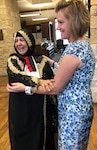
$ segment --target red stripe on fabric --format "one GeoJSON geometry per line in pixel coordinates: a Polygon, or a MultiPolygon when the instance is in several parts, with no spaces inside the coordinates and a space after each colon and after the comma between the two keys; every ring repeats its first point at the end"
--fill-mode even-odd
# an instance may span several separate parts
{"type": "Polygon", "coordinates": [[[28,56],[25,56],[24,59],[29,70],[31,73],[33,71],[32,66],[31,67],[30,62],[28,56]]]}

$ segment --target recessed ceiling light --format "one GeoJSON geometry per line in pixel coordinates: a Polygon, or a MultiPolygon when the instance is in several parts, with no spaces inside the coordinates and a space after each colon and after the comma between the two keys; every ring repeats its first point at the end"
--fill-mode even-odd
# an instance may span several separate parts
{"type": "Polygon", "coordinates": [[[20,17],[25,17],[38,16],[42,14],[39,13],[37,14],[20,14],[20,17]]]}
{"type": "Polygon", "coordinates": [[[36,19],[32,19],[32,21],[36,21],[43,20],[48,20],[48,18],[34,18],[36,19]]]}

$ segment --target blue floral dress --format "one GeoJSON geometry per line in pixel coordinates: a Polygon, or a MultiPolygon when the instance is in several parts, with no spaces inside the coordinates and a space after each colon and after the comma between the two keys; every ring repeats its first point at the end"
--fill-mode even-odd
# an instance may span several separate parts
{"type": "Polygon", "coordinates": [[[61,61],[61,60],[64,56],[65,55],[73,55],[79,58],[82,62],[82,66],[81,68],[76,70],[71,79],[58,96],[58,150],[86,150],[87,148],[89,136],[90,128],[92,123],[93,113],[93,104],[90,86],[94,71],[95,65],[95,60],[94,55],[90,46],[89,42],[85,41],[79,41],[71,43],[70,43],[66,48],[61,57],[59,61],[59,65],[61,61]]]}

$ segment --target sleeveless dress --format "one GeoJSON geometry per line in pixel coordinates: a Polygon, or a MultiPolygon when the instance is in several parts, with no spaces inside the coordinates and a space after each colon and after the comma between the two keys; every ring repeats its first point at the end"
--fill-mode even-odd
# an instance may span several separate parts
{"type": "Polygon", "coordinates": [[[92,78],[93,76],[95,65],[95,60],[94,55],[90,46],[89,42],[85,41],[78,41],[69,44],[64,51],[59,61],[59,65],[60,63],[62,58],[66,55],[72,55],[79,58],[82,62],[82,67],[79,69],[77,69],[68,83],[60,93],[58,96],[58,137],[58,145],[59,149],[57,150],[87,150],[88,140],[93,117],[93,104],[91,91],[90,87],[92,78]]]}

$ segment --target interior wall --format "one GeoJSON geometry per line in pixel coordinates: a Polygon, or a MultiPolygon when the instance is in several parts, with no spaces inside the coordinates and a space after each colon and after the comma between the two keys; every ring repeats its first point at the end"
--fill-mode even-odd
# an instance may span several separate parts
{"type": "Polygon", "coordinates": [[[91,0],[90,9],[90,42],[93,49],[93,51],[95,55],[96,63],[94,75],[92,82],[91,88],[92,88],[93,101],[96,103],[97,103],[97,0],[91,0]]]}
{"type": "Polygon", "coordinates": [[[0,0],[0,30],[1,32],[0,37],[2,36],[2,38],[0,38],[0,71],[0,75],[6,75],[6,65],[9,54],[13,52],[13,36],[14,32],[16,32],[19,28],[20,30],[20,21],[18,7],[16,1],[17,0],[0,0]]]}

